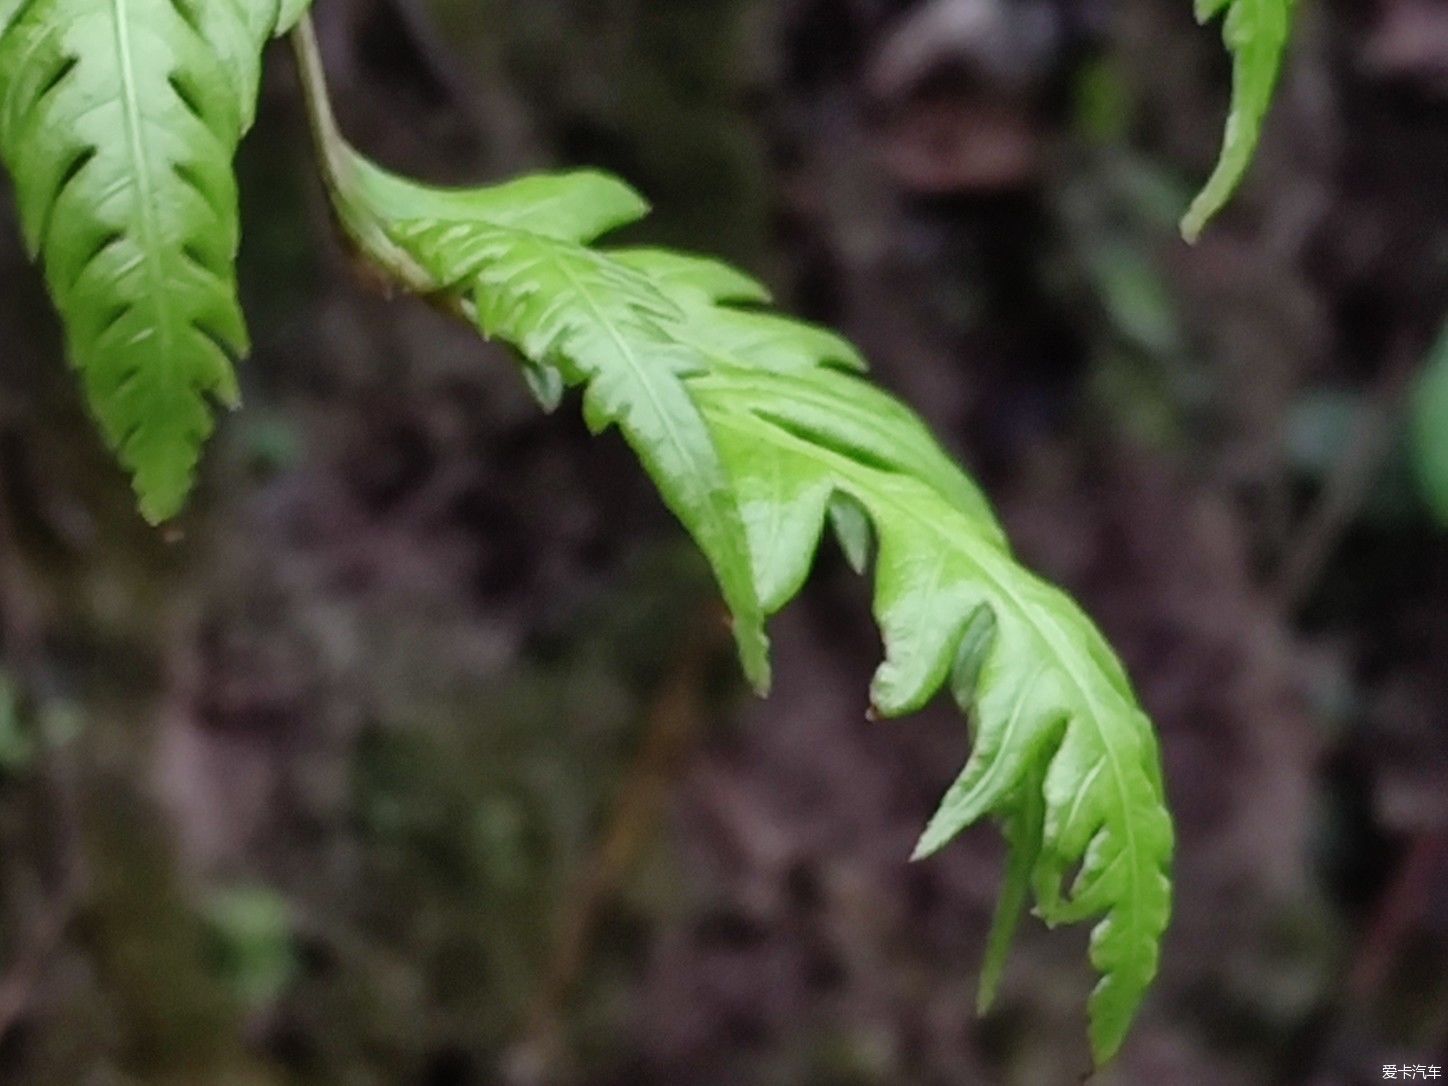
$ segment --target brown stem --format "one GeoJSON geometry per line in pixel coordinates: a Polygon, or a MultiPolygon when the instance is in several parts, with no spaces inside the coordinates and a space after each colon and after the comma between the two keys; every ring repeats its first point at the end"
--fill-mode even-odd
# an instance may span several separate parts
{"type": "Polygon", "coordinates": [[[719,640],[716,632],[725,628],[710,607],[706,620],[697,623],[686,639],[674,670],[656,696],[646,719],[644,740],[628,773],[619,786],[618,798],[605,830],[567,902],[554,949],[528,1018],[522,1046],[536,1059],[546,1060],[554,1047],[561,1010],[585,969],[599,916],[653,836],[686,756],[699,733],[703,707],[699,699],[704,670],[719,640]]]}

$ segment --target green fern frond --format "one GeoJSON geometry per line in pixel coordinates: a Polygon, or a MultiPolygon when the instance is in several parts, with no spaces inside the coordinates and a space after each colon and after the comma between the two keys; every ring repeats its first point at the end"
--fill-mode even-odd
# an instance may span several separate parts
{"type": "Polygon", "coordinates": [[[1196,0],[1195,12],[1198,22],[1205,25],[1225,10],[1224,41],[1233,59],[1233,84],[1231,105],[1222,150],[1216,169],[1186,213],[1182,223],[1183,236],[1194,242],[1210,219],[1224,207],[1239,186],[1251,164],[1277,84],[1290,35],[1297,0],[1196,0]]]}
{"type": "Polygon", "coordinates": [[[538,177],[472,193],[428,188],[388,175],[347,149],[322,116],[328,171],[341,219],[356,243],[410,287],[471,319],[484,335],[514,345],[530,369],[582,390],[585,415],[595,429],[618,425],[655,479],[666,501],[707,553],[734,612],[746,670],[763,675],[763,617],[781,609],[805,582],[826,523],[833,527],[854,562],[862,565],[877,538],[875,608],[887,656],[872,685],[874,708],[885,717],[911,713],[947,685],[973,724],[973,755],[919,844],[918,857],[929,855],[985,815],[1002,821],[1014,855],[982,978],[982,1004],[989,1002],[1019,910],[1033,891],[1038,913],[1050,924],[1098,918],[1089,953],[1102,978],[1091,1000],[1091,1046],[1100,1062],[1115,1053],[1155,971],[1170,908],[1169,865],[1173,844],[1154,734],[1109,646],[1076,604],[1018,564],[984,498],[909,409],[861,379],[864,364],[855,350],[833,333],[760,310],[768,293],[752,280],[713,260],[671,253],[592,248],[598,233],[642,215],[644,203],[617,181],[591,173],[538,177]]]}
{"type": "Polygon", "coordinates": [[[296,0],[11,0],[0,13],[0,152],[14,180],[24,237],[33,255],[42,258],[50,290],[63,319],[69,351],[105,436],[132,475],[143,513],[154,523],[172,516],[185,500],[201,446],[213,427],[209,399],[234,406],[239,396],[231,361],[248,347],[237,297],[234,265],[239,233],[232,157],[253,118],[264,41],[297,21],[306,5],[296,0]]]}

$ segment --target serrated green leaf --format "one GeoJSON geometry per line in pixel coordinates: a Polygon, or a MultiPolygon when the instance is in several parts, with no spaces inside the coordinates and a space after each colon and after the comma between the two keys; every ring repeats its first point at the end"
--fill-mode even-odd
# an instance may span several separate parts
{"type": "Polygon", "coordinates": [[[1184,236],[1194,242],[1210,219],[1224,207],[1247,173],[1259,142],[1264,122],[1271,105],[1289,39],[1296,0],[1197,0],[1195,9],[1198,20],[1204,24],[1225,11],[1224,41],[1233,59],[1233,83],[1231,107],[1222,150],[1216,169],[1192,204],[1181,223],[1184,236]]]}
{"type": "Polygon", "coordinates": [[[1429,509],[1440,524],[1448,528],[1448,330],[1445,330],[1432,350],[1412,391],[1410,405],[1411,438],[1414,463],[1424,499],[1429,509]]]}
{"type": "MultiPolygon", "coordinates": [[[[0,14],[0,153],[12,175],[25,239],[32,253],[43,260],[48,284],[64,322],[69,352],[105,436],[132,474],[143,513],[154,522],[171,517],[185,500],[201,445],[212,428],[210,400],[233,406],[239,397],[231,360],[247,349],[246,333],[236,296],[234,261],[239,239],[232,155],[253,118],[263,43],[280,26],[278,0],[12,0],[0,14]]],[[[284,9],[294,19],[304,5],[291,0],[284,9]]]]}
{"type": "MultiPolygon", "coordinates": [[[[919,845],[925,856],[986,815],[1004,824],[1013,858],[982,976],[982,1002],[993,992],[1021,904],[1034,892],[1038,912],[1051,924],[1099,917],[1090,958],[1103,977],[1091,1000],[1092,1048],[1103,1062],[1115,1052],[1153,976],[1171,902],[1167,870],[1173,845],[1155,737],[1110,646],[1075,604],[1015,561],[983,496],[909,409],[861,379],[858,352],[832,333],[753,308],[768,297],[755,282],[709,259],[650,251],[590,248],[596,223],[537,214],[492,190],[451,196],[453,212],[429,189],[410,209],[404,181],[390,179],[384,206],[347,181],[370,173],[329,150],[342,220],[359,244],[382,235],[375,252],[423,293],[450,301],[486,334],[511,343],[530,364],[584,390],[584,412],[595,428],[619,425],[659,485],[667,502],[708,554],[739,625],[746,669],[762,668],[763,616],[778,611],[801,589],[827,523],[839,534],[850,560],[863,569],[872,538],[878,541],[875,606],[887,653],[871,687],[875,709],[888,717],[914,712],[946,685],[973,724],[973,755],[919,845]]],[[[586,205],[596,177],[544,179],[554,206],[586,205]]]]}

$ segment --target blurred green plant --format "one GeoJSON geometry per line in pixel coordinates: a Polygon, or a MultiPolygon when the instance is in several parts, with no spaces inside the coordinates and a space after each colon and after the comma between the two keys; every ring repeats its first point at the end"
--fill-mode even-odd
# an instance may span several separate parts
{"type": "Polygon", "coordinates": [[[79,734],[83,726],[82,718],[74,705],[64,702],[48,703],[38,708],[28,705],[22,694],[20,685],[10,673],[0,668],[0,780],[21,776],[29,772],[43,752],[63,747],[79,734]]]}
{"type": "Polygon", "coordinates": [[[212,953],[218,974],[241,1006],[254,1010],[269,1005],[282,995],[298,972],[299,963],[293,941],[291,913],[286,900],[270,888],[259,885],[239,885],[216,891],[205,906],[205,916],[212,953]]]}
{"type": "Polygon", "coordinates": [[[1411,393],[1410,412],[1410,428],[1414,465],[1424,501],[1439,524],[1448,527],[1448,328],[1444,329],[1429,355],[1411,393]]]}
{"type": "Polygon", "coordinates": [[[0,777],[10,777],[28,767],[33,759],[35,748],[33,737],[27,731],[22,721],[18,691],[12,677],[0,670],[0,777]]]}
{"type": "Polygon", "coordinates": [[[1196,240],[1209,221],[1225,206],[1244,178],[1259,143],[1265,118],[1269,110],[1285,55],[1297,0],[1195,0],[1196,19],[1204,25],[1225,12],[1224,39],[1233,60],[1232,102],[1222,150],[1216,169],[1181,221],[1183,234],[1190,241],[1196,240]]]}

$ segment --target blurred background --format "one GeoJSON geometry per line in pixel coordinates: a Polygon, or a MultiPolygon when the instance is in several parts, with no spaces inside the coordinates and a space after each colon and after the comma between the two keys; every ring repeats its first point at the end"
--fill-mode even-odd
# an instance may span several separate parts
{"type": "MultiPolygon", "coordinates": [[[[312,172],[290,55],[274,47],[259,127],[243,149],[244,287],[256,351],[242,371],[247,407],[221,424],[193,508],[169,531],[148,531],[80,406],[47,299],[9,224],[0,251],[0,1081],[9,1084],[829,1086],[1075,1083],[1085,1074],[1086,933],[1024,925],[996,1012],[977,1022],[973,990],[1003,859],[996,833],[983,827],[928,864],[905,863],[916,835],[966,755],[966,728],[945,706],[898,724],[866,721],[866,685],[879,653],[866,587],[827,546],[811,589],[776,622],[777,693],[758,703],[741,686],[711,580],[615,435],[591,440],[571,409],[541,416],[506,356],[412,300],[385,305],[349,267],[312,172]]],[[[1217,152],[1230,76],[1218,29],[1196,29],[1187,0],[318,0],[321,41],[347,132],[384,163],[439,181],[483,180],[556,165],[597,164],[625,174],[658,206],[636,239],[722,253],[769,281],[793,312],[842,328],[986,485],[1025,560],[1078,595],[1122,653],[1160,730],[1179,839],[1176,913],[1157,986],[1107,1084],[1344,1084],[1382,1081],[1384,1064],[1441,1064],[1448,1022],[1448,518],[1412,445],[1410,425],[1448,308],[1448,9],[1438,0],[1325,0],[1307,7],[1260,159],[1242,195],[1195,249],[1180,242],[1174,223],[1217,152]]]]}

